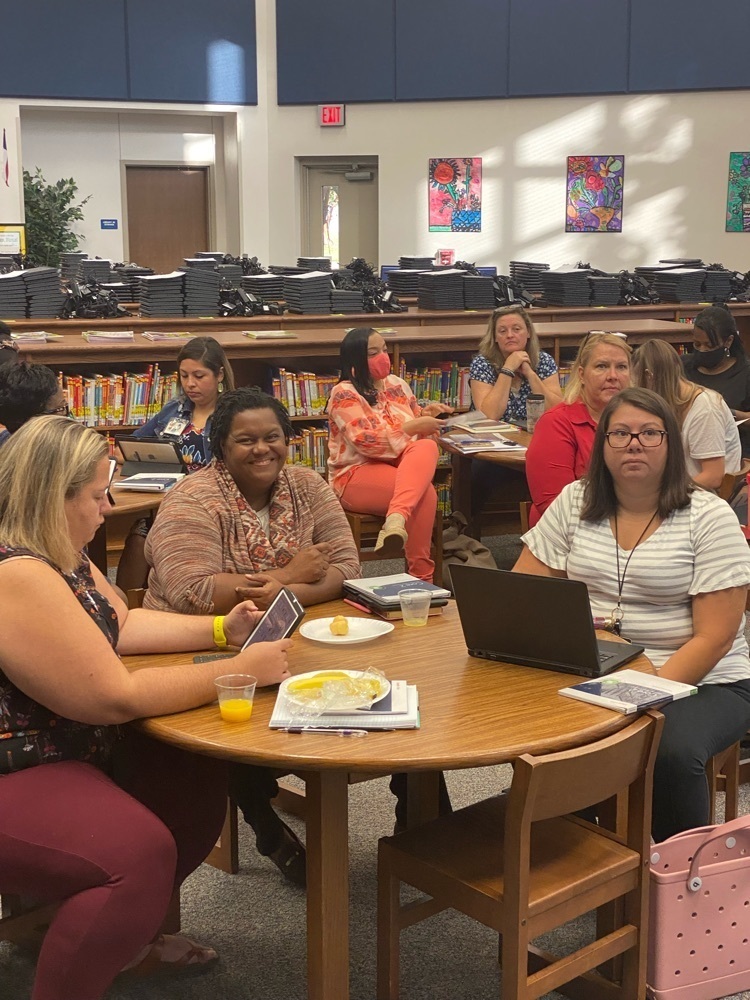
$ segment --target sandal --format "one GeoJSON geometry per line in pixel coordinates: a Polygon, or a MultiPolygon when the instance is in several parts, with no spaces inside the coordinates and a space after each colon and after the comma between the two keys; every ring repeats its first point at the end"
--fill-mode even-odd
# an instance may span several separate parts
{"type": "Polygon", "coordinates": [[[284,877],[290,882],[306,889],[306,852],[304,846],[296,835],[286,824],[282,823],[283,828],[281,845],[266,856],[279,868],[284,877]]]}
{"type": "Polygon", "coordinates": [[[212,948],[201,945],[182,934],[160,934],[147,949],[143,958],[133,966],[122,971],[124,975],[140,977],[178,973],[185,975],[201,974],[213,966],[218,960],[218,953],[212,948]],[[178,957],[170,959],[166,958],[164,953],[168,945],[178,941],[184,944],[184,949],[178,957]]]}

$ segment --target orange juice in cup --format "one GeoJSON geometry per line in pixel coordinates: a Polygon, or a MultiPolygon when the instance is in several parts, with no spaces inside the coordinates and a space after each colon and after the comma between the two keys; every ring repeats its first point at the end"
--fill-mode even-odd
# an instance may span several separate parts
{"type": "Polygon", "coordinates": [[[257,679],[251,675],[237,674],[230,674],[216,678],[215,683],[217,691],[220,713],[223,720],[230,723],[240,723],[249,721],[252,714],[253,700],[257,679]]]}

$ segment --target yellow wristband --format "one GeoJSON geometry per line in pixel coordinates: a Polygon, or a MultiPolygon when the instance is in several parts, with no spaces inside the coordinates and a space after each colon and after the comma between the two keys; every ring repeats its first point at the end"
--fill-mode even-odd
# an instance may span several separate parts
{"type": "Polygon", "coordinates": [[[224,630],[224,616],[216,616],[213,620],[213,637],[215,646],[220,649],[224,649],[227,647],[228,643],[224,630]]]}

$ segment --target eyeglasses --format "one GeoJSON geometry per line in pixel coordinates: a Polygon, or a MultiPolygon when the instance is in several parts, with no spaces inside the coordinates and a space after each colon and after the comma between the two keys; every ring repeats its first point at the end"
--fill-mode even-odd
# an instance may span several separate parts
{"type": "Polygon", "coordinates": [[[636,439],[643,448],[654,448],[659,446],[662,442],[663,438],[667,436],[668,432],[664,430],[650,428],[635,433],[623,430],[616,430],[605,433],[605,436],[610,447],[614,449],[624,449],[628,447],[633,439],[636,439]]]}
{"type": "Polygon", "coordinates": [[[45,415],[61,415],[66,417],[70,417],[70,410],[69,405],[66,403],[58,407],[44,411],[45,415]]]}
{"type": "Polygon", "coordinates": [[[623,343],[627,344],[627,335],[621,332],[614,331],[594,330],[589,330],[580,345],[578,351],[578,357],[581,357],[584,349],[591,337],[602,337],[608,335],[614,336],[622,339],[623,343]]]}

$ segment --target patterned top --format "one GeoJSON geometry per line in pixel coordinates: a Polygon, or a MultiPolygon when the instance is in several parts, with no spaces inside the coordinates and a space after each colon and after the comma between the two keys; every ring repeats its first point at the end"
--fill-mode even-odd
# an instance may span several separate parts
{"type": "Polygon", "coordinates": [[[243,496],[223,463],[216,459],[211,465],[187,478],[171,489],[161,505],[146,543],[146,557],[152,568],[143,607],[192,614],[213,614],[213,575],[221,573],[253,573],[284,568],[303,547],[328,541],[332,548],[330,563],[342,573],[344,580],[360,576],[359,558],[346,517],[334,493],[319,474],[302,467],[288,466],[282,470],[271,491],[268,535],[264,530],[256,513],[243,496]]]}
{"type": "MultiPolygon", "coordinates": [[[[527,417],[526,408],[526,401],[532,390],[528,379],[520,375],[521,384],[517,392],[511,387],[507,408],[500,419],[507,421],[525,422],[527,417]]],[[[499,369],[482,355],[478,355],[473,358],[470,366],[469,377],[470,381],[478,381],[494,386],[499,374],[499,369]]],[[[540,351],[538,364],[535,370],[537,375],[542,381],[555,374],[558,370],[554,360],[546,351],[540,351]]]]}
{"type": "MultiPolygon", "coordinates": [[[[73,721],[57,715],[23,693],[0,670],[0,774],[6,774],[40,764],[65,760],[77,760],[100,764],[105,762],[112,739],[113,730],[109,727],[91,725],[73,721]]],[[[61,575],[86,613],[90,615],[115,650],[119,636],[119,625],[115,610],[103,595],[97,591],[90,569],[88,559],[84,558],[78,570],[66,575],[47,560],[25,549],[0,545],[0,561],[21,557],[31,557],[47,563],[61,575]]]]}
{"type": "Polygon", "coordinates": [[[396,459],[414,437],[403,433],[402,424],[423,414],[407,382],[393,375],[388,375],[384,381],[384,389],[378,392],[375,405],[371,406],[356,390],[351,382],[345,381],[334,386],[328,402],[329,428],[329,456],[328,460],[329,480],[337,495],[341,495],[354,468],[373,460],[387,461],[396,459]]]}
{"type": "MultiPolygon", "coordinates": [[[[646,655],[658,669],[693,636],[692,597],[750,584],[750,551],[732,508],[714,494],[696,488],[687,507],[672,512],[655,531],[629,554],[620,548],[620,568],[630,558],[622,587],[623,635],[644,646],[646,655]]],[[[618,601],[618,578],[614,536],[608,518],[596,523],[580,520],[584,485],[578,481],[565,487],[536,526],[521,538],[535,556],[551,569],[564,570],[570,579],[585,581],[594,616],[608,616],[618,601]]],[[[699,683],[729,683],[750,678],[750,668],[743,616],[729,650],[699,683]]]]}

